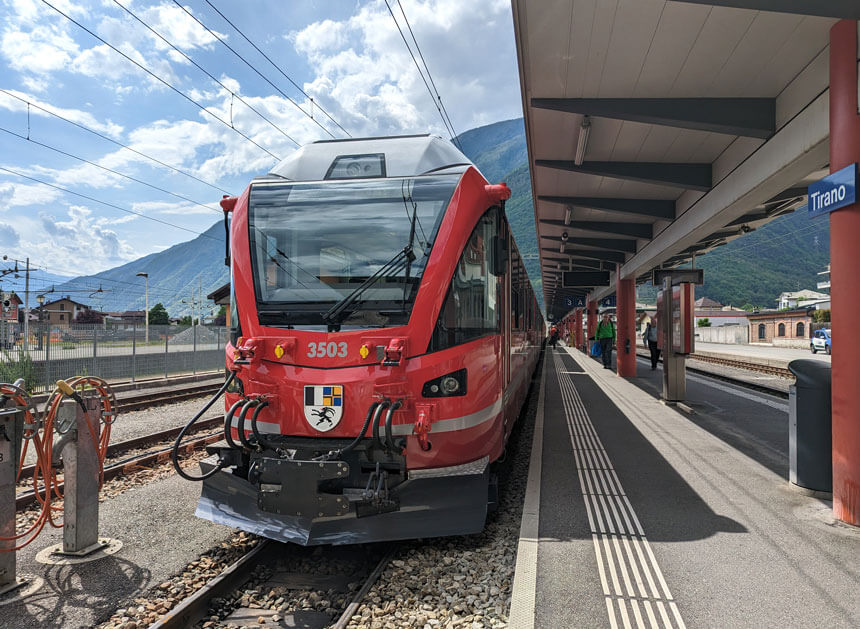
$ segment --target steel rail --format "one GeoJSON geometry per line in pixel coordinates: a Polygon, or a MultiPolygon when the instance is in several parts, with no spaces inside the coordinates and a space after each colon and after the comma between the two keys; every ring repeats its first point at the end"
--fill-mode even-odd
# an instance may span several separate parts
{"type": "MultiPolygon", "coordinates": [[[[113,478],[127,474],[140,468],[154,465],[169,460],[172,447],[142,453],[104,468],[104,480],[109,480],[113,478]]],[[[223,437],[223,431],[219,431],[189,440],[180,447],[181,452],[187,453],[218,441],[223,437]]],[[[36,492],[30,490],[16,495],[16,510],[28,505],[36,501],[36,492]]],[[[60,481],[57,486],[61,489],[65,485],[60,481]]],[[[222,418],[215,418],[218,422],[222,422],[222,418]]],[[[44,487],[39,489],[44,492],[44,487]]]]}

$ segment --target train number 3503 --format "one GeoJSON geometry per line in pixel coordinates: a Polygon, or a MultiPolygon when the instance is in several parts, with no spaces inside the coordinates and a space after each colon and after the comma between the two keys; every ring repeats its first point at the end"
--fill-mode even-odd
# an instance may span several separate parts
{"type": "Polygon", "coordinates": [[[338,343],[321,341],[316,343],[310,343],[308,346],[307,357],[312,358],[337,357],[347,357],[347,342],[342,342],[338,343]]]}

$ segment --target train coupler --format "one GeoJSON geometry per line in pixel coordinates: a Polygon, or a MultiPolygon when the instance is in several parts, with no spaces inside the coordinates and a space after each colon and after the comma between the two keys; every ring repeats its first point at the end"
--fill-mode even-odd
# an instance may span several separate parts
{"type": "Polygon", "coordinates": [[[391,497],[388,484],[388,472],[382,469],[378,461],[375,469],[370,475],[361,499],[355,502],[357,518],[392,512],[399,510],[399,502],[391,497]]]}
{"type": "Polygon", "coordinates": [[[350,509],[349,499],[342,494],[326,493],[320,490],[320,483],[349,477],[349,465],[343,461],[304,461],[264,457],[259,459],[253,464],[255,476],[259,480],[258,506],[260,510],[271,513],[309,518],[339,516],[347,514],[350,509]]]}

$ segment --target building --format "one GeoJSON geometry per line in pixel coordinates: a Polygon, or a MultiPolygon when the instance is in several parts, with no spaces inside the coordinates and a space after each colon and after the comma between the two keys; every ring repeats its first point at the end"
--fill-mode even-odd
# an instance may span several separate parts
{"type": "Polygon", "coordinates": [[[145,316],[146,314],[144,310],[134,311],[114,312],[106,313],[105,320],[106,325],[110,325],[117,328],[129,330],[136,328],[143,328],[145,325],[145,316]]]}
{"type": "Polygon", "coordinates": [[[778,309],[782,310],[809,307],[816,307],[816,309],[826,309],[830,307],[830,296],[824,293],[820,293],[815,291],[804,289],[804,290],[793,292],[785,292],[781,293],[778,299],[778,309]]]}
{"type": "Polygon", "coordinates": [[[748,314],[751,344],[764,344],[776,346],[808,348],[812,321],[809,308],[798,308],[794,309],[784,310],[761,311],[748,314]]]}
{"type": "Polygon", "coordinates": [[[23,303],[19,296],[13,292],[2,294],[2,310],[0,310],[0,319],[5,322],[17,323],[19,320],[19,309],[23,303]]]}
{"type": "Polygon", "coordinates": [[[711,327],[719,327],[729,325],[748,326],[747,313],[742,309],[731,306],[724,306],[712,299],[705,297],[697,299],[694,303],[695,311],[695,320],[698,328],[698,321],[706,319],[709,321],[711,327]]]}
{"type": "Polygon", "coordinates": [[[216,305],[221,306],[226,306],[226,320],[229,326],[230,318],[230,284],[228,283],[223,285],[211,293],[207,295],[207,298],[213,300],[216,305]]]}
{"type": "Polygon", "coordinates": [[[40,315],[40,321],[47,322],[54,327],[69,327],[79,313],[85,310],[90,310],[89,306],[72,300],[68,295],[54,301],[45,303],[37,308],[31,309],[40,315]]]}
{"type": "Polygon", "coordinates": [[[830,264],[827,265],[827,270],[822,272],[817,273],[820,279],[817,283],[817,288],[820,290],[830,290],[831,286],[830,277],[830,264]]]}

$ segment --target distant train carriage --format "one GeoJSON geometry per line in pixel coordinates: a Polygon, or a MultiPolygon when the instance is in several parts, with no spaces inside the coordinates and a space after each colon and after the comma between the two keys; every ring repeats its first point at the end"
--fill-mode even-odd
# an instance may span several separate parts
{"type": "Polygon", "coordinates": [[[347,543],[473,533],[482,530],[493,495],[492,465],[500,456],[523,404],[545,333],[543,320],[504,213],[504,201],[511,195],[505,184],[491,185],[458,149],[439,137],[425,135],[318,142],[306,146],[276,166],[268,176],[256,178],[239,198],[225,198],[221,204],[230,215],[231,340],[226,350],[226,367],[232,376],[226,395],[225,442],[209,448],[218,458],[202,463],[205,479],[197,515],[268,537],[302,544],[347,543]]]}

